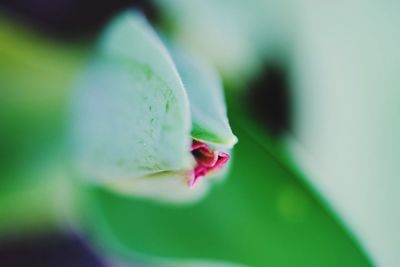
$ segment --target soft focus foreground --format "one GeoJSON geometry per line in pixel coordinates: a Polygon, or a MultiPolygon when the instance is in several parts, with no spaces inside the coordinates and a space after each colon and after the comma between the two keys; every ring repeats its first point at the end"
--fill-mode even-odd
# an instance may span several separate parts
{"type": "MultiPolygon", "coordinates": [[[[1,4],[0,39],[0,266],[325,266],[398,266],[400,259],[396,249],[400,246],[399,180],[400,134],[396,119],[399,114],[399,45],[397,4],[388,2],[372,4],[324,3],[317,1],[284,2],[261,1],[133,1],[129,4],[116,2],[98,6],[70,0],[70,5],[60,7],[49,1],[47,10],[34,1],[1,4]],[[202,177],[193,189],[185,182],[185,195],[174,193],[175,186],[148,179],[133,191],[124,184],[118,188],[92,182],[75,168],[71,138],[71,101],[77,82],[95,57],[99,37],[110,20],[129,6],[144,13],[171,54],[171,65],[159,59],[152,69],[177,72],[191,104],[182,116],[191,116],[192,127],[173,121],[186,134],[160,145],[167,147],[182,145],[184,154],[190,158],[191,140],[205,139],[218,152],[225,139],[234,144],[236,133],[239,142],[230,153],[231,162],[214,177],[202,177]],[[223,97],[213,92],[220,86],[213,70],[221,75],[225,86],[225,98],[232,130],[224,117],[225,107],[223,97]],[[179,53],[180,46],[197,60],[192,62],[179,53]],[[74,14],[82,27],[75,27],[67,14],[74,14]],[[170,202],[171,196],[179,200],[170,202]]],[[[108,98],[96,108],[116,106],[115,110],[137,118],[124,126],[142,134],[137,122],[142,116],[138,110],[119,105],[108,98]]],[[[117,129],[106,124],[104,130],[91,132],[93,142],[102,138],[125,148],[123,139],[106,139],[117,129]]],[[[103,86],[101,78],[117,79],[121,66],[107,65],[108,70],[103,77],[88,80],[103,86]]],[[[141,52],[138,47],[134,52],[152,67],[151,52],[141,52]]],[[[181,152],[160,149],[171,163],[181,152]]],[[[107,162],[96,165],[96,172],[107,176],[107,162]]],[[[160,77],[167,82],[175,74],[160,77]]],[[[132,157],[141,153],[133,148],[132,157]]],[[[110,153],[118,150],[110,144],[110,153]]]]}

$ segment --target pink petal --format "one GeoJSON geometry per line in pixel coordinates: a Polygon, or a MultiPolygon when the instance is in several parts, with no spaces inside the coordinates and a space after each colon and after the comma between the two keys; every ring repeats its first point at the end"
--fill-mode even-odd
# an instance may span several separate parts
{"type": "Polygon", "coordinates": [[[200,177],[206,176],[209,172],[213,172],[218,170],[222,168],[226,164],[230,157],[227,153],[216,151],[211,150],[209,146],[206,144],[196,140],[193,140],[192,147],[191,151],[196,161],[196,165],[191,175],[192,176],[189,182],[189,187],[194,187],[197,182],[198,182],[200,177]]]}

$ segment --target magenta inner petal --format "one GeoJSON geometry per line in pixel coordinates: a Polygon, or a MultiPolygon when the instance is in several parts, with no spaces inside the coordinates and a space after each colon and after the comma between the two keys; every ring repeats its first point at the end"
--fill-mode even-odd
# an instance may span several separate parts
{"type": "Polygon", "coordinates": [[[192,187],[198,182],[200,177],[206,176],[209,172],[213,172],[218,170],[222,168],[226,164],[229,159],[229,154],[223,152],[215,151],[211,150],[209,146],[206,144],[196,140],[193,140],[192,145],[192,149],[191,151],[196,161],[196,165],[193,171],[192,177],[189,182],[189,186],[192,187]]]}

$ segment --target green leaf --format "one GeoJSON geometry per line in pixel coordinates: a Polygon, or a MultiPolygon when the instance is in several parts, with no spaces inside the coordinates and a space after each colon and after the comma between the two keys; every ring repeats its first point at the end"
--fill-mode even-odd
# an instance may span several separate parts
{"type": "Polygon", "coordinates": [[[209,259],[243,264],[249,266],[292,266],[329,267],[344,266],[371,267],[369,260],[354,240],[333,215],[302,182],[299,174],[290,170],[276,157],[277,149],[271,145],[274,141],[263,134],[260,128],[257,135],[249,125],[251,117],[241,115],[245,112],[241,107],[231,107],[234,115],[232,123],[241,141],[235,148],[235,160],[226,183],[215,188],[203,200],[195,205],[172,207],[135,199],[128,199],[104,190],[93,190],[92,207],[87,211],[88,227],[92,237],[109,251],[120,255],[120,251],[150,255],[157,257],[204,260],[209,259]]]}

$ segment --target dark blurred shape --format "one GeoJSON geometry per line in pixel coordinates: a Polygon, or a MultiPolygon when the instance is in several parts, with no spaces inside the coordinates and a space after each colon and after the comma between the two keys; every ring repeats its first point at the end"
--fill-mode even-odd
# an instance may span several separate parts
{"type": "Polygon", "coordinates": [[[106,267],[106,266],[85,243],[85,241],[75,236],[59,235],[48,236],[32,237],[20,239],[15,239],[7,241],[2,241],[0,244],[0,266],[9,267],[93,267],[106,267]]]}
{"type": "Polygon", "coordinates": [[[158,18],[158,12],[151,0],[114,0],[108,1],[72,0],[0,0],[0,9],[1,9],[25,23],[54,36],[65,38],[70,38],[89,37],[97,33],[108,20],[114,15],[120,11],[129,8],[134,8],[139,10],[144,13],[148,20],[155,22],[158,18]]]}
{"type": "Polygon", "coordinates": [[[247,98],[250,111],[256,120],[274,136],[278,136],[290,129],[291,119],[291,110],[290,91],[287,71],[283,65],[276,63],[270,63],[265,66],[259,78],[252,82],[247,91],[248,93],[247,98]]]}

